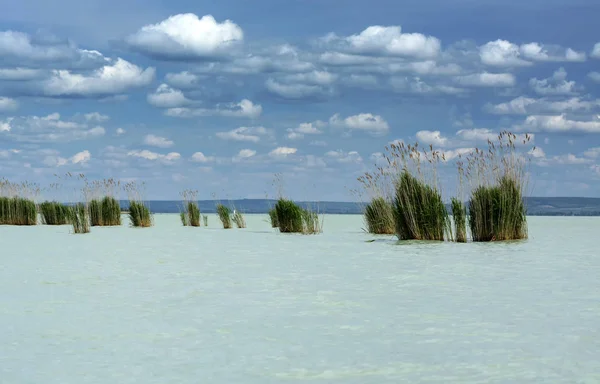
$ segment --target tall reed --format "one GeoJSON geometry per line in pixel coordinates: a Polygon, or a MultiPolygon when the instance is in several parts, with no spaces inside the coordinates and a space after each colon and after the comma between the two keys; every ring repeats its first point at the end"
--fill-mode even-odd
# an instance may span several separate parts
{"type": "Polygon", "coordinates": [[[19,183],[14,183],[10,182],[6,179],[0,179],[0,224],[5,225],[9,225],[28,226],[37,224],[37,209],[35,200],[39,194],[40,189],[37,184],[27,182],[19,183]]]}
{"type": "Polygon", "coordinates": [[[207,215],[203,215],[203,220],[205,228],[207,225],[208,227],[208,217],[207,215]]]}
{"type": "Polygon", "coordinates": [[[374,234],[395,234],[395,223],[393,209],[393,204],[382,197],[376,197],[368,204],[366,206],[364,210],[364,219],[367,226],[367,232],[374,234]]]}
{"type": "Polygon", "coordinates": [[[280,197],[275,206],[280,233],[299,233],[303,232],[304,225],[303,220],[303,212],[302,208],[292,201],[280,197]]]}
{"type": "Polygon", "coordinates": [[[237,228],[246,228],[246,222],[244,217],[242,213],[237,210],[234,210],[232,217],[233,222],[235,223],[237,228]]]}
{"type": "Polygon", "coordinates": [[[84,196],[89,208],[90,220],[92,226],[117,226],[121,225],[121,209],[120,204],[116,197],[121,183],[111,178],[109,179],[90,181],[84,178],[85,183],[84,196]]]}
{"type": "Polygon", "coordinates": [[[201,223],[200,221],[201,213],[198,206],[197,197],[198,191],[186,190],[180,193],[183,199],[183,212],[181,212],[181,220],[184,226],[200,227],[201,223]]]}
{"type": "Polygon", "coordinates": [[[488,150],[484,151],[477,149],[468,157],[467,176],[471,184],[472,192],[469,204],[469,225],[473,241],[480,242],[526,239],[528,235],[526,212],[523,196],[527,181],[527,168],[529,159],[516,150],[517,140],[522,140],[521,144],[525,145],[532,139],[527,133],[522,139],[512,133],[505,131],[499,134],[496,141],[488,140],[488,150]]]}
{"type": "Polygon", "coordinates": [[[218,215],[220,220],[222,223],[224,229],[230,229],[232,228],[231,219],[231,212],[229,208],[221,204],[217,204],[216,209],[218,215]]]}
{"type": "Polygon", "coordinates": [[[452,198],[451,201],[452,216],[453,218],[455,230],[455,241],[463,243],[467,242],[466,219],[466,208],[463,202],[457,198],[452,198]]]}
{"type": "Polygon", "coordinates": [[[279,227],[277,212],[275,208],[274,207],[270,209],[268,213],[269,215],[270,223],[272,228],[276,228],[279,227]]]}
{"type": "Polygon", "coordinates": [[[90,232],[90,226],[89,207],[84,203],[78,203],[73,206],[69,207],[70,219],[73,229],[74,234],[84,234],[90,232]]]}
{"type": "Polygon", "coordinates": [[[143,191],[145,187],[145,183],[138,184],[134,182],[130,182],[125,184],[124,188],[127,193],[129,201],[129,217],[131,226],[136,227],[151,227],[153,224],[153,220],[151,212],[149,208],[143,200],[143,191]]]}
{"type": "Polygon", "coordinates": [[[65,205],[58,202],[53,201],[53,202],[46,201],[39,205],[39,210],[42,224],[49,225],[65,225],[70,223],[69,219],[70,217],[69,207],[65,205]]]}

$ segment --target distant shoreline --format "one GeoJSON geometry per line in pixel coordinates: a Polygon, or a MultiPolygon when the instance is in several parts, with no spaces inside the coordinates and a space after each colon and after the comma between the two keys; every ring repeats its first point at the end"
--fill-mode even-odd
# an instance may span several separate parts
{"type": "MultiPolygon", "coordinates": [[[[584,216],[591,217],[600,216],[600,198],[562,197],[526,197],[527,216],[584,216]]],[[[247,213],[266,214],[274,205],[277,200],[267,199],[248,199],[222,200],[199,200],[198,204],[202,213],[216,213],[215,207],[217,203],[229,205],[242,212],[247,213]]],[[[298,201],[299,205],[310,208],[320,213],[331,214],[362,214],[363,203],[353,202],[337,202],[333,201],[317,202],[298,201]]],[[[148,204],[153,213],[180,213],[182,208],[182,202],[175,200],[147,200],[148,204]]],[[[122,210],[128,209],[128,200],[120,200],[122,210]]]]}

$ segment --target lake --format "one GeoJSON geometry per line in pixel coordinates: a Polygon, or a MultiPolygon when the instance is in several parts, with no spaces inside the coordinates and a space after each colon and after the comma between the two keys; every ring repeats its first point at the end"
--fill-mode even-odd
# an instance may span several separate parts
{"type": "Polygon", "coordinates": [[[281,234],[270,228],[266,215],[247,215],[248,229],[220,230],[216,216],[209,214],[209,228],[182,227],[176,214],[155,215],[155,227],[139,229],[129,228],[93,228],[90,234],[72,235],[68,226],[0,227],[0,382],[4,384],[39,383],[49,384],[118,383],[361,383],[600,383],[600,217],[529,217],[530,240],[520,242],[475,244],[396,242],[393,237],[365,235],[360,215],[326,215],[323,234],[310,236],[281,234]]]}

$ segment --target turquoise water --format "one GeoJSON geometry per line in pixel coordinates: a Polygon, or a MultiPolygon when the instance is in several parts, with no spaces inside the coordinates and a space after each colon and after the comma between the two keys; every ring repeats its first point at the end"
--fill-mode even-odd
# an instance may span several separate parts
{"type": "Polygon", "coordinates": [[[397,244],[392,237],[374,237],[362,232],[361,216],[325,216],[324,233],[316,236],[282,235],[269,228],[266,215],[247,215],[248,229],[219,230],[215,215],[209,217],[209,228],[183,228],[177,215],[156,215],[154,228],[96,228],[88,235],[71,235],[69,227],[0,227],[0,383],[295,383],[600,383],[600,252],[598,248],[600,218],[530,218],[530,240],[521,242],[484,244],[420,243],[397,244]]]}

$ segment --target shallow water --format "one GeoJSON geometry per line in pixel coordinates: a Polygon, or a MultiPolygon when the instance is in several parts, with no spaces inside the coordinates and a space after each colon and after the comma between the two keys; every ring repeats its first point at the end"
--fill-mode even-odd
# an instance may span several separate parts
{"type": "Polygon", "coordinates": [[[216,216],[209,217],[209,228],[183,228],[177,215],[156,215],[154,228],[96,228],[88,235],[72,235],[69,227],[0,227],[0,383],[278,383],[282,382],[343,383],[600,383],[600,254],[598,250],[600,218],[530,218],[530,239],[522,242],[482,244],[422,243],[397,244],[392,237],[375,237],[362,232],[361,216],[326,216],[323,234],[314,236],[282,235],[269,228],[266,215],[247,215],[248,229],[219,230],[216,216]]]}

